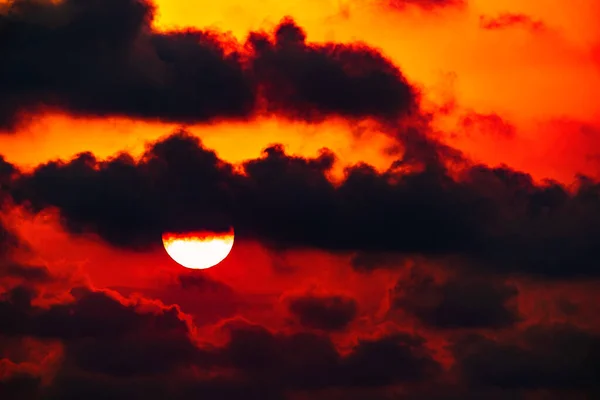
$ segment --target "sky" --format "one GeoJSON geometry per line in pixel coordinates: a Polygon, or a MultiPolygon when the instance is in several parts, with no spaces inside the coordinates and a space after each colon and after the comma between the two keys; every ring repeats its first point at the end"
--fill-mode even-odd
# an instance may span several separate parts
{"type": "Polygon", "coordinates": [[[600,395],[600,103],[594,100],[600,88],[600,3],[594,0],[325,0],[242,2],[111,0],[0,0],[0,398],[12,400],[197,399],[217,400],[590,399],[600,395]],[[207,270],[184,269],[167,255],[161,239],[163,232],[225,231],[235,231],[233,250],[223,262],[207,270]]]}

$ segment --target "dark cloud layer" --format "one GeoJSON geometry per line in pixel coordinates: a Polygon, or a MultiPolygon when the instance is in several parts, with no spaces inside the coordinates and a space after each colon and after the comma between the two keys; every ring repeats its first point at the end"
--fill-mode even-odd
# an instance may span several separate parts
{"type": "Polygon", "coordinates": [[[441,329],[464,328],[500,328],[513,326],[520,319],[516,307],[516,297],[519,293],[515,287],[487,279],[475,278],[467,276],[453,277],[442,283],[436,282],[434,277],[417,269],[413,269],[409,280],[403,278],[399,280],[391,295],[391,304],[393,309],[399,308],[413,315],[426,325],[441,329]],[[512,300],[514,304],[508,304],[512,300]]]}
{"type": "Polygon", "coordinates": [[[4,223],[0,219],[0,284],[2,280],[13,280],[17,282],[42,283],[47,283],[53,280],[49,270],[45,266],[28,265],[20,263],[12,259],[12,253],[18,248],[24,248],[25,246],[16,234],[6,227],[4,223]]]}
{"type": "MultiPolygon", "coordinates": [[[[0,302],[0,316],[4,322],[0,334],[6,336],[30,336],[42,339],[59,339],[64,345],[64,361],[52,386],[40,389],[43,398],[58,398],[58,393],[69,398],[66,393],[92,394],[96,389],[103,387],[93,398],[106,398],[113,389],[117,398],[130,394],[137,397],[146,392],[149,399],[157,399],[173,390],[175,398],[184,398],[192,393],[210,398],[240,399],[244,388],[253,387],[268,398],[269,392],[282,393],[287,390],[308,390],[329,387],[379,386],[395,383],[419,381],[440,373],[440,367],[427,353],[422,339],[406,335],[390,336],[359,342],[348,355],[341,355],[328,337],[311,333],[275,334],[260,326],[232,322],[224,328],[229,331],[230,340],[222,347],[199,347],[193,342],[189,325],[181,319],[178,311],[173,307],[165,307],[155,312],[140,311],[134,304],[128,305],[104,293],[81,288],[72,290],[74,302],[45,309],[31,305],[33,292],[19,287],[8,292],[0,302]],[[199,368],[212,374],[212,379],[198,379],[195,386],[191,379],[179,388],[170,387],[167,382],[177,376],[182,377],[176,373],[186,367],[199,368]],[[186,385],[191,385],[194,389],[187,393],[186,385]],[[147,379],[156,376],[154,383],[147,379]]],[[[11,390],[11,396],[31,390],[20,385],[21,376],[11,378],[12,385],[4,386],[5,391],[11,390]]]]}
{"type": "Polygon", "coordinates": [[[559,277],[597,276],[596,259],[600,245],[600,184],[582,176],[573,191],[555,182],[535,183],[529,175],[506,167],[468,166],[455,173],[444,166],[445,148],[429,143],[423,149],[407,138],[407,155],[382,174],[364,163],[347,169],[341,184],[332,184],[327,176],[335,162],[335,155],[326,149],[315,158],[290,157],[280,145],[267,148],[262,157],[244,162],[242,173],[202,146],[197,139],[181,131],[151,145],[139,161],[124,153],[108,161],[99,161],[88,152],[66,162],[56,161],[41,165],[31,173],[14,176],[10,183],[10,191],[17,203],[25,204],[34,212],[56,207],[66,228],[75,233],[92,232],[115,246],[138,249],[160,244],[160,234],[165,231],[186,231],[204,229],[227,230],[232,223],[239,238],[257,239],[276,247],[311,247],[334,251],[375,253],[382,251],[398,255],[461,256],[467,259],[466,265],[481,265],[493,270],[512,273],[528,273],[559,277]]]}
{"type": "Polygon", "coordinates": [[[288,299],[288,306],[290,313],[297,317],[301,325],[310,328],[314,328],[329,331],[343,330],[357,316],[358,310],[357,302],[353,298],[337,295],[326,296],[310,295],[295,296],[288,299]]]}
{"type": "MultiPolygon", "coordinates": [[[[515,288],[492,276],[481,277],[456,275],[440,280],[415,267],[410,277],[399,280],[389,299],[392,309],[402,309],[419,319],[423,328],[414,333],[382,332],[358,339],[342,350],[334,340],[335,334],[350,334],[359,309],[359,302],[348,295],[307,293],[284,298],[288,311],[301,324],[278,331],[231,316],[213,326],[227,336],[220,344],[209,344],[178,306],[169,306],[142,296],[124,298],[113,292],[76,286],[42,268],[16,265],[11,258],[11,250],[20,244],[15,236],[0,261],[0,397],[9,400],[122,399],[143,398],[148,400],[201,398],[211,400],[273,399],[282,400],[301,398],[390,400],[398,398],[419,399],[529,398],[539,392],[551,399],[591,397],[598,392],[600,339],[596,332],[568,324],[538,324],[522,330],[515,323],[522,321],[511,303],[518,294],[515,288]],[[59,282],[70,287],[70,298],[44,307],[35,302],[49,293],[49,284],[59,282]],[[451,328],[461,328],[448,336],[451,367],[445,368],[434,348],[439,346],[428,334],[446,334],[451,328]],[[48,347],[54,355],[35,348],[32,339],[48,347]],[[39,361],[53,357],[57,360],[53,365],[39,361]],[[38,360],[29,360],[27,353],[38,354],[38,360]],[[480,327],[495,333],[484,337],[480,327]]],[[[200,274],[191,273],[179,276],[175,284],[182,289],[196,292],[195,301],[210,305],[205,296],[213,292],[221,297],[234,295],[231,287],[200,274]]]]}
{"type": "Polygon", "coordinates": [[[523,389],[565,389],[584,388],[597,391],[600,387],[600,370],[598,362],[600,354],[600,335],[578,329],[572,325],[557,324],[553,325],[538,325],[530,327],[515,340],[492,340],[482,337],[470,336],[453,345],[453,351],[457,359],[457,367],[470,383],[477,385],[485,385],[523,389]]]}
{"type": "Polygon", "coordinates": [[[19,243],[18,239],[14,233],[7,229],[5,225],[0,220],[0,256],[4,256],[7,253],[19,243]]]}
{"type": "Polygon", "coordinates": [[[15,278],[19,280],[24,280],[36,283],[51,282],[52,277],[49,271],[46,267],[38,266],[23,265],[12,262],[2,263],[0,270],[0,278],[15,278]]]}
{"type": "Polygon", "coordinates": [[[0,128],[12,129],[28,115],[45,109],[66,111],[73,114],[95,116],[115,115],[154,120],[188,123],[225,119],[246,119],[258,113],[273,113],[294,119],[318,120],[328,116],[394,118],[415,111],[417,92],[406,80],[400,70],[376,50],[360,44],[307,44],[304,32],[289,18],[284,19],[271,34],[251,31],[245,43],[237,43],[227,35],[207,30],[188,29],[179,31],[156,32],[151,26],[155,7],[146,0],[68,0],[59,2],[15,0],[0,8],[0,51],[3,61],[0,67],[0,128]]]}
{"type": "Polygon", "coordinates": [[[413,6],[421,8],[430,11],[442,8],[455,7],[463,7],[467,4],[467,0],[386,0],[390,8],[402,10],[408,6],[413,6]]]}
{"type": "Polygon", "coordinates": [[[492,338],[473,333],[453,337],[449,349],[455,361],[448,372],[436,361],[423,338],[402,333],[382,335],[376,338],[359,340],[347,353],[340,353],[328,335],[306,332],[273,332],[264,327],[233,319],[221,327],[228,335],[228,341],[218,346],[197,343],[192,328],[177,308],[159,305],[151,310],[141,308],[138,304],[106,293],[78,287],[71,290],[73,300],[45,308],[33,305],[34,291],[18,287],[5,293],[0,301],[0,313],[3,323],[0,327],[0,356],[4,371],[0,376],[0,393],[6,399],[69,399],[74,398],[107,399],[146,398],[151,400],[196,398],[229,400],[246,399],[288,399],[291,393],[306,393],[312,398],[354,398],[351,394],[364,393],[370,399],[394,399],[390,387],[402,388],[405,398],[438,399],[465,398],[528,398],[527,393],[543,390],[551,390],[546,398],[561,398],[560,393],[570,393],[571,398],[585,398],[598,390],[600,338],[596,333],[565,324],[534,325],[523,331],[514,330],[509,336],[492,338]],[[18,369],[17,347],[23,335],[43,341],[60,341],[63,354],[50,382],[42,385],[42,376],[30,369],[18,369]],[[328,390],[342,391],[339,397],[318,395],[328,390]]]}

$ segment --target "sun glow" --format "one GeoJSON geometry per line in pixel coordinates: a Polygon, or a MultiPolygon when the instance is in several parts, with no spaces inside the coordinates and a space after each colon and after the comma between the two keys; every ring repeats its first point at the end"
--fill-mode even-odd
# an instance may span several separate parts
{"type": "Polygon", "coordinates": [[[177,263],[187,268],[194,269],[206,269],[214,266],[223,261],[228,255],[233,247],[234,239],[234,234],[232,229],[230,232],[221,234],[198,232],[182,234],[165,233],[162,238],[165,249],[168,255],[177,263]]]}

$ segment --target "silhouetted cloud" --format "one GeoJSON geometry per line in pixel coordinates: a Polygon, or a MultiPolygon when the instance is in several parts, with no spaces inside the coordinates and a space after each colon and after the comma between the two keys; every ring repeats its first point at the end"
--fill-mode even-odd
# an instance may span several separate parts
{"type": "Polygon", "coordinates": [[[532,326],[514,340],[495,340],[475,336],[467,337],[453,345],[453,351],[457,360],[457,367],[472,385],[488,385],[508,388],[531,389],[545,388],[550,389],[598,388],[600,373],[597,362],[600,355],[600,337],[595,333],[579,329],[570,325],[557,324],[532,326]]]}
{"type": "Polygon", "coordinates": [[[0,256],[3,256],[13,248],[19,244],[19,241],[15,234],[6,228],[5,224],[0,221],[0,256]]]}
{"type": "MultiPolygon", "coordinates": [[[[150,399],[159,398],[169,389],[169,378],[186,376],[176,374],[187,366],[212,371],[212,378],[198,380],[197,393],[210,395],[212,388],[221,387],[218,391],[226,399],[239,397],[229,397],[219,383],[229,382],[230,389],[248,387],[262,388],[260,392],[284,392],[289,389],[306,390],[330,387],[376,386],[402,382],[419,381],[436,376],[441,368],[427,353],[422,339],[403,334],[362,341],[347,355],[340,354],[329,337],[310,333],[273,333],[261,326],[233,323],[225,326],[230,338],[222,347],[199,347],[193,340],[193,332],[174,307],[164,307],[151,311],[144,311],[134,303],[125,304],[103,292],[96,292],[82,288],[72,290],[74,301],[46,309],[30,304],[36,293],[20,287],[8,292],[0,302],[0,317],[9,324],[1,327],[0,334],[11,336],[27,335],[40,338],[61,340],[64,347],[64,361],[52,385],[41,390],[52,397],[52,393],[86,392],[97,386],[109,385],[99,393],[110,393],[111,381],[116,384],[114,395],[118,397],[141,390],[148,391],[150,399]],[[128,388],[118,383],[125,379],[132,385],[128,388]],[[230,371],[234,373],[222,374],[218,371],[230,371]],[[157,377],[148,382],[150,376],[157,377]],[[151,393],[153,388],[160,392],[151,393]]],[[[13,377],[11,391],[25,390],[13,377]]],[[[176,389],[175,393],[178,397],[184,395],[176,389]]]]}
{"type": "Polygon", "coordinates": [[[199,140],[184,132],[179,132],[149,146],[139,161],[123,153],[107,161],[97,160],[91,153],[84,153],[67,162],[56,161],[43,164],[30,173],[16,174],[10,182],[13,198],[34,212],[56,207],[64,225],[72,233],[92,232],[115,246],[138,249],[160,245],[160,235],[165,231],[228,230],[232,223],[239,238],[253,238],[275,247],[310,247],[341,252],[387,253],[400,255],[459,256],[492,270],[560,277],[597,276],[594,260],[598,255],[600,231],[599,183],[581,176],[573,190],[551,181],[536,184],[530,175],[504,167],[465,164],[458,173],[444,167],[450,160],[443,145],[406,138],[408,154],[383,173],[364,163],[347,168],[343,180],[335,185],[327,177],[335,162],[335,155],[328,150],[313,158],[290,156],[278,144],[265,149],[262,157],[244,162],[241,171],[218,158],[214,152],[203,147],[199,140]]]}
{"type": "MultiPolygon", "coordinates": [[[[506,398],[507,394],[525,396],[539,389],[564,397],[589,395],[598,389],[599,342],[596,332],[569,323],[530,326],[523,331],[517,323],[522,320],[512,303],[519,294],[514,287],[493,276],[455,275],[441,279],[414,266],[413,274],[399,279],[389,298],[392,309],[401,309],[416,317],[423,324],[415,330],[424,334],[406,333],[397,326],[389,331],[370,319],[356,320],[360,304],[357,298],[332,292],[302,292],[284,297],[283,303],[300,324],[274,329],[230,315],[221,316],[211,328],[224,339],[212,344],[184,312],[188,304],[169,305],[140,293],[125,297],[111,291],[75,286],[61,276],[48,277],[38,271],[7,269],[0,276],[0,387],[1,398],[35,400],[89,398],[93,399],[168,398],[183,400],[192,397],[227,400],[256,399],[287,399],[291,394],[309,396],[314,399],[351,398],[352,393],[372,399],[388,399],[401,393],[410,399],[506,398]],[[446,333],[448,328],[459,328],[443,338],[450,343],[442,362],[450,362],[450,370],[442,367],[436,338],[446,333]],[[345,334],[358,337],[340,347],[335,337],[345,334]],[[371,329],[367,337],[351,330],[354,324],[371,329]],[[68,296],[53,300],[65,287],[69,287],[68,296]],[[52,365],[41,361],[52,357],[57,359],[52,365]],[[495,328],[494,335],[483,336],[482,327],[488,333],[495,328]],[[19,285],[4,286],[12,281],[22,281],[19,285]],[[39,301],[46,299],[50,304],[40,305],[39,301]],[[61,289],[53,287],[59,281],[61,289]]],[[[184,291],[192,291],[200,308],[217,307],[220,299],[236,295],[239,302],[245,299],[226,284],[194,271],[178,276],[173,285],[184,291]],[[212,303],[201,296],[217,295],[212,303]]],[[[388,328],[399,322],[388,315],[382,321],[388,328]]],[[[9,266],[10,253],[4,253],[2,263],[9,266]]]]}
{"type": "Polygon", "coordinates": [[[153,30],[154,6],[146,0],[112,0],[105,2],[94,0],[39,1],[15,0],[0,8],[0,31],[5,39],[0,44],[3,61],[0,71],[0,90],[4,93],[0,105],[0,128],[14,129],[27,115],[46,110],[62,110],[76,115],[97,116],[115,115],[141,119],[188,123],[226,119],[243,120],[258,114],[273,113],[292,119],[319,120],[329,116],[395,118],[418,110],[417,90],[406,80],[401,71],[378,51],[363,44],[313,44],[306,42],[305,32],[290,18],[284,18],[272,33],[250,32],[246,43],[236,43],[230,36],[209,30],[190,29],[161,32],[153,30]]]}
{"type": "Polygon", "coordinates": [[[12,262],[0,262],[0,277],[4,277],[15,278],[31,282],[38,283],[48,282],[52,280],[52,276],[47,268],[42,266],[38,266],[24,265],[12,262]]]}
{"type": "Polygon", "coordinates": [[[357,315],[358,311],[358,305],[354,299],[348,297],[337,295],[329,296],[308,294],[303,296],[293,296],[287,299],[289,312],[299,319],[300,324],[306,327],[319,329],[327,331],[332,331],[344,329],[357,315]]]}
{"type": "Polygon", "coordinates": [[[456,328],[498,328],[509,327],[518,322],[520,318],[516,307],[516,297],[518,293],[516,288],[493,279],[475,278],[464,275],[453,277],[442,283],[436,282],[434,277],[417,268],[413,268],[410,275],[410,279],[400,278],[391,294],[391,303],[392,309],[399,308],[413,315],[426,325],[441,329],[456,328]],[[511,300],[515,303],[508,304],[511,300]]]}

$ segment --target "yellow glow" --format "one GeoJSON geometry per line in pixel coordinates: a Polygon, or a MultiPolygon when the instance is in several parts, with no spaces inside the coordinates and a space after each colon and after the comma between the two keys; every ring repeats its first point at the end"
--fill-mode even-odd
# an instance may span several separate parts
{"type": "Polygon", "coordinates": [[[203,233],[193,233],[182,235],[167,233],[163,234],[163,244],[168,255],[177,263],[187,268],[194,269],[206,269],[215,266],[226,258],[232,249],[234,241],[234,235],[232,230],[230,233],[218,235],[212,234],[208,235],[203,233]]]}

